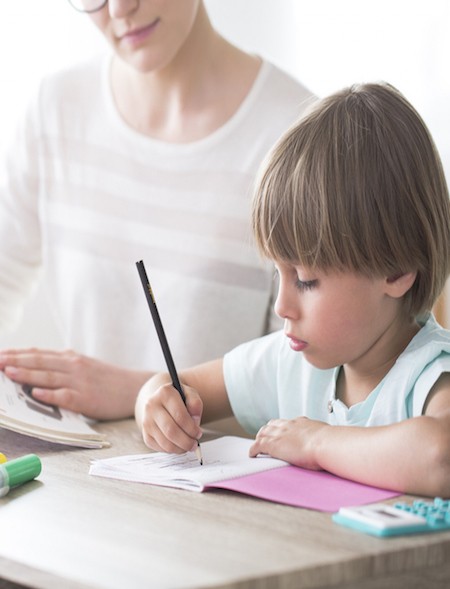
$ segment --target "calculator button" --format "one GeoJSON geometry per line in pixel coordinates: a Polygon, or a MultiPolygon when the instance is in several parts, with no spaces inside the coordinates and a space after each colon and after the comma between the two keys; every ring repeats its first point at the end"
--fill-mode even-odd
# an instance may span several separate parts
{"type": "Polygon", "coordinates": [[[401,502],[394,504],[394,507],[405,511],[410,511],[412,510],[411,506],[405,503],[401,502]]]}
{"type": "Polygon", "coordinates": [[[439,526],[445,523],[445,517],[441,515],[437,515],[435,516],[429,517],[428,520],[429,525],[434,526],[439,526]]]}
{"type": "Polygon", "coordinates": [[[435,501],[434,500],[436,506],[442,509],[448,510],[450,506],[450,501],[442,499],[443,498],[436,498],[435,501]]]}

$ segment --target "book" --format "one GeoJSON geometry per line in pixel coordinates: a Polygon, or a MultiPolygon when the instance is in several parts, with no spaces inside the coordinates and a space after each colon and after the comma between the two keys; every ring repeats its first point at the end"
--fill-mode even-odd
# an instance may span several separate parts
{"type": "Polygon", "coordinates": [[[66,445],[88,448],[98,448],[110,446],[104,435],[97,433],[83,416],[67,410],[34,399],[31,394],[31,387],[27,385],[21,385],[10,380],[4,373],[0,371],[0,427],[43,440],[66,445]]]}
{"type": "Polygon", "coordinates": [[[203,466],[200,466],[194,451],[183,454],[150,453],[93,460],[88,474],[127,481],[170,487],[197,492],[202,492],[211,489],[225,489],[271,501],[298,507],[304,507],[321,511],[333,512],[345,506],[352,506],[385,500],[400,495],[398,493],[365,485],[344,479],[323,471],[312,471],[293,466],[283,461],[263,455],[253,458],[249,458],[249,450],[253,440],[236,436],[225,436],[214,440],[202,443],[203,466]]]}

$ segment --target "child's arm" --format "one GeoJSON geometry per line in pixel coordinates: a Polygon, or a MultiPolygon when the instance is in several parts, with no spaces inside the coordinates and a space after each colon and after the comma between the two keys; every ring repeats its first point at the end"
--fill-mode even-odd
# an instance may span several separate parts
{"type": "Polygon", "coordinates": [[[138,396],[135,409],[135,415],[138,426],[141,430],[145,444],[154,450],[177,453],[188,451],[196,446],[196,441],[202,436],[200,421],[206,422],[230,416],[232,412],[227,395],[223,376],[222,359],[206,363],[180,373],[180,378],[186,398],[186,407],[177,390],[172,386],[170,375],[163,373],[157,374],[143,386],[138,396]]]}
{"type": "Polygon", "coordinates": [[[312,469],[323,469],[340,476],[367,484],[419,495],[450,497],[450,374],[443,374],[430,392],[423,416],[406,420],[393,425],[376,427],[332,426],[305,418],[289,420],[274,420],[260,430],[251,449],[251,454],[266,453],[296,465],[312,469]]]}

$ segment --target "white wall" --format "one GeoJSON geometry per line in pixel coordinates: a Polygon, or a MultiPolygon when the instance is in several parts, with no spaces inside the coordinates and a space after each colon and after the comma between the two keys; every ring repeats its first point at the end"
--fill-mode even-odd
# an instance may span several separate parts
{"type": "MultiPolygon", "coordinates": [[[[307,2],[303,0],[206,0],[214,25],[230,39],[248,50],[260,53],[302,80],[319,95],[324,95],[342,86],[361,81],[387,80],[398,87],[417,108],[431,129],[443,159],[448,179],[450,175],[450,77],[448,73],[450,5],[449,0],[376,0],[315,0],[307,2]]],[[[102,49],[103,41],[85,16],[75,12],[65,0],[13,0],[2,5],[0,24],[0,152],[3,147],[5,136],[26,100],[29,90],[43,73],[62,67],[102,49]]],[[[41,305],[38,294],[38,302],[32,303],[26,314],[26,323],[29,328],[11,336],[0,338],[0,345],[51,345],[58,342],[58,337],[41,305]]]]}
{"type": "Polygon", "coordinates": [[[446,0],[317,0],[307,2],[303,0],[206,0],[215,24],[230,39],[248,49],[260,52],[304,82],[319,95],[325,95],[343,86],[358,82],[385,80],[397,86],[421,113],[431,130],[445,163],[447,175],[450,176],[450,89],[449,61],[450,53],[450,2],[446,0]]]}

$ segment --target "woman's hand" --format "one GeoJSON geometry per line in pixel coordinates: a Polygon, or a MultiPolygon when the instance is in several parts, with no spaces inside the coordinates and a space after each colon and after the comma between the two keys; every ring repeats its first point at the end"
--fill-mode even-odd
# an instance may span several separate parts
{"type": "Polygon", "coordinates": [[[0,353],[0,369],[12,380],[21,384],[26,384],[32,387],[32,396],[37,400],[79,413],[91,418],[103,420],[118,419],[132,416],[137,395],[142,385],[152,374],[148,372],[143,372],[128,370],[70,351],[52,351],[31,348],[33,349],[5,350],[0,353]]]}

